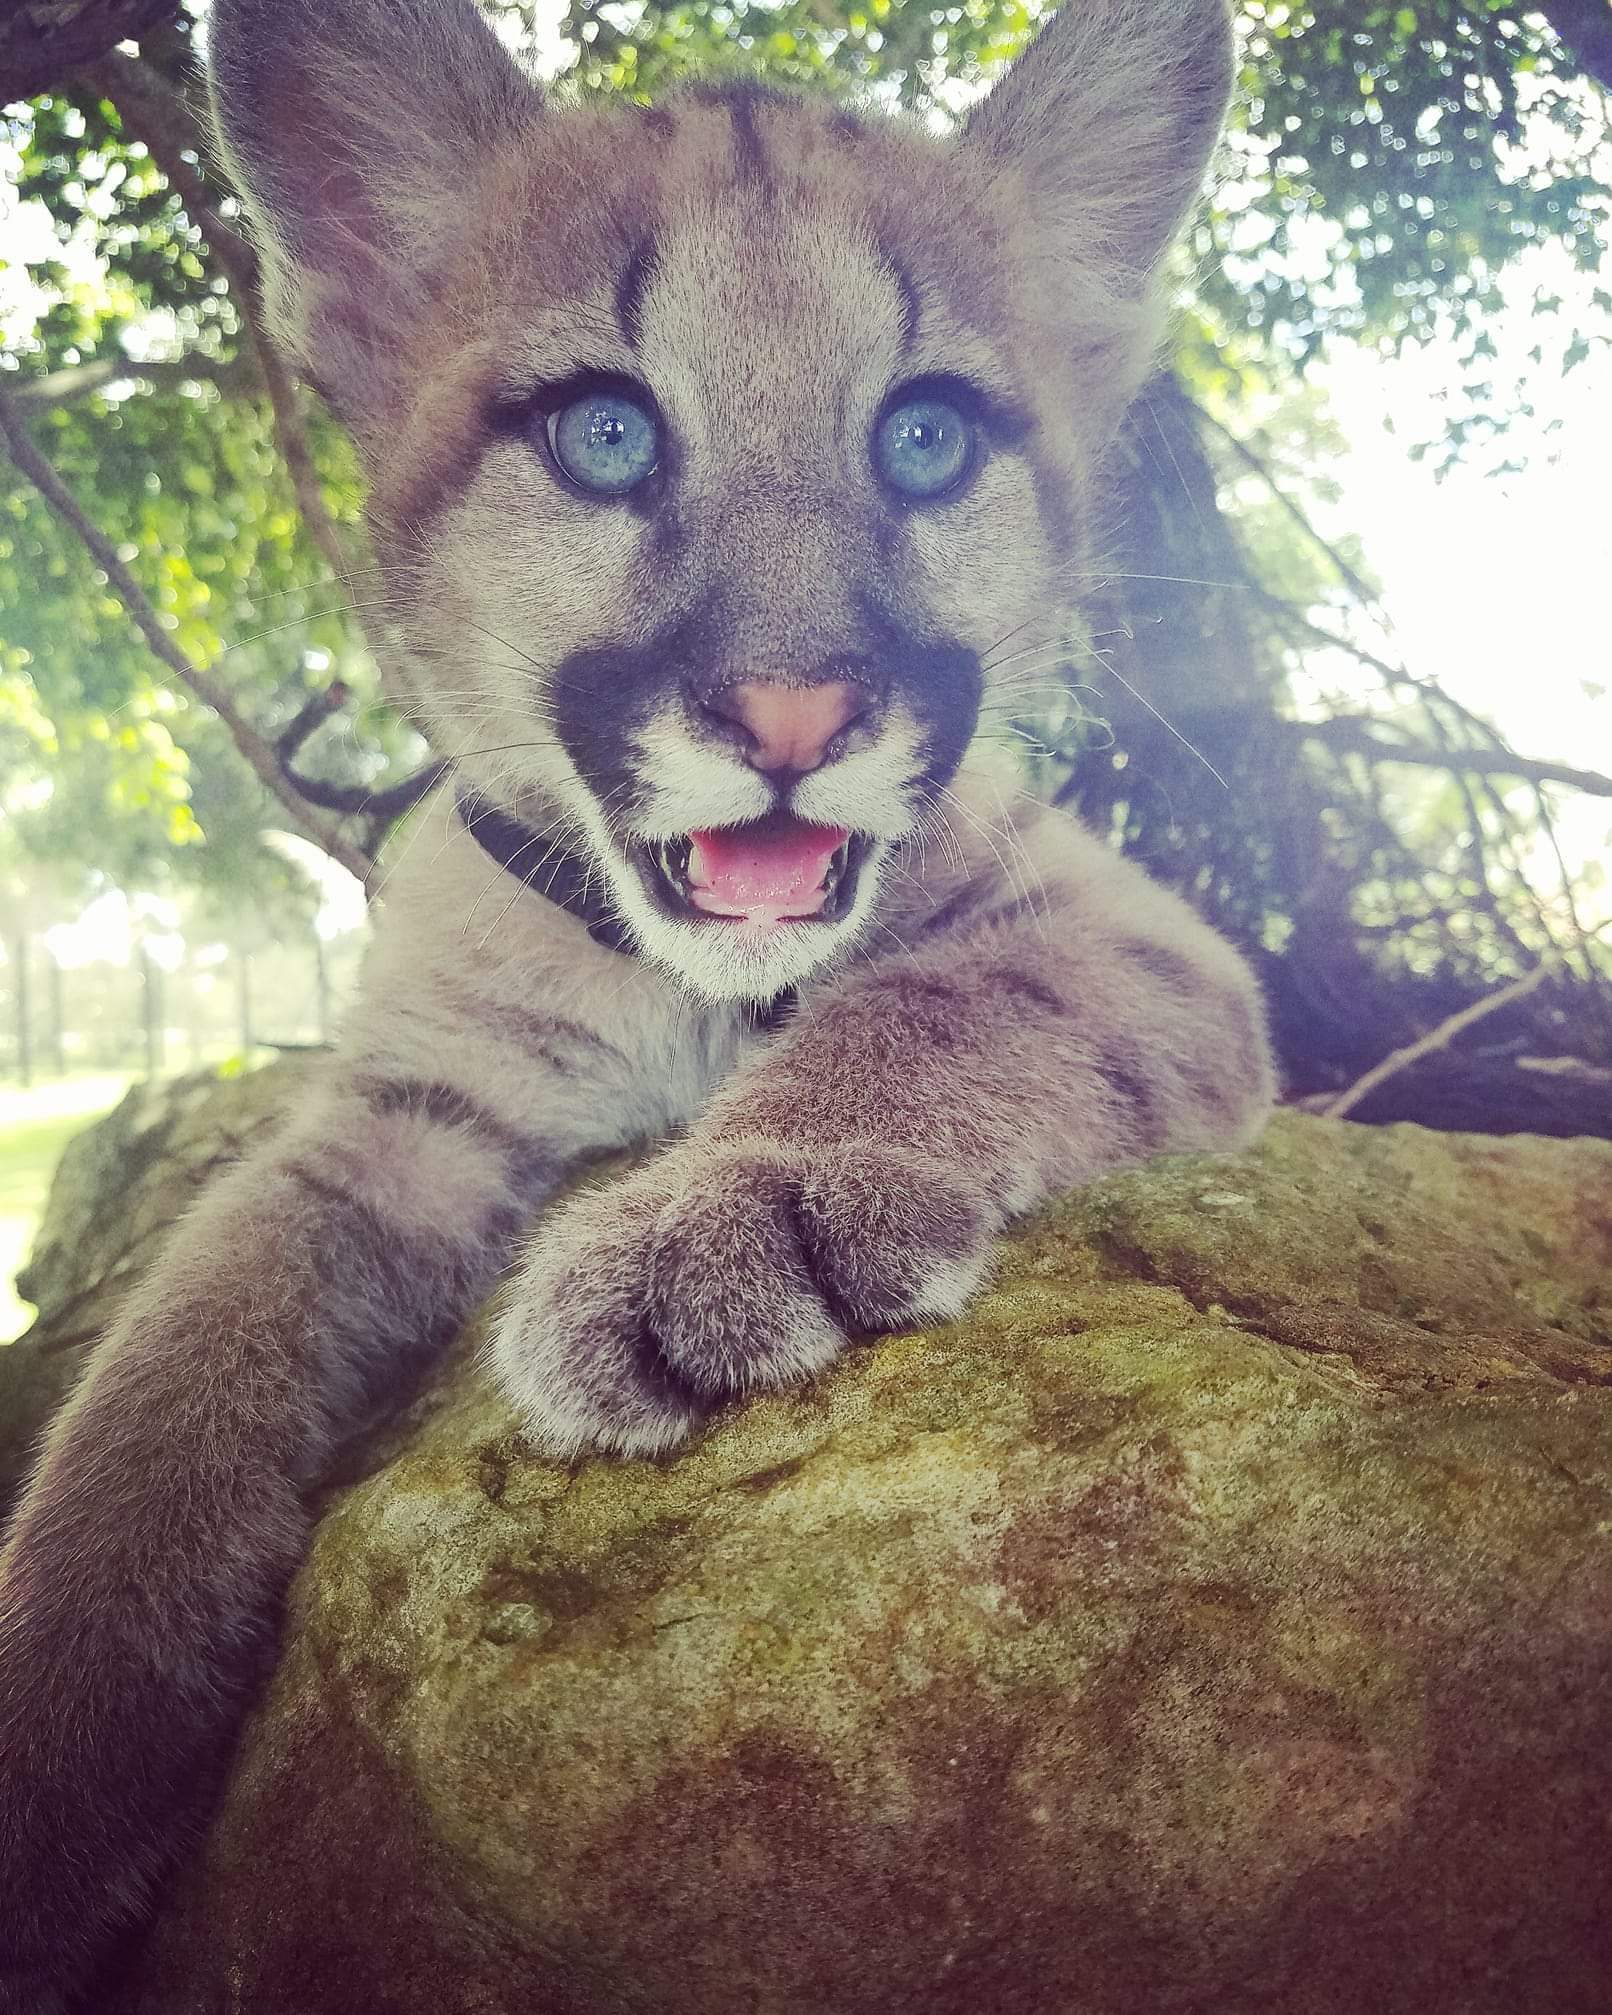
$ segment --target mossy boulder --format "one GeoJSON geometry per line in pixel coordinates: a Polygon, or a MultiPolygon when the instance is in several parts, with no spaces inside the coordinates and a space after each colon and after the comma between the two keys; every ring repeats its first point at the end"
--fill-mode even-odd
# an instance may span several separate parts
{"type": "Polygon", "coordinates": [[[1605,2015],[1612,1981],[1612,1146],[1457,1137],[1284,1116],[1252,1154],[1161,1162],[1059,1205],[1007,1244],[997,1284],[965,1322],[861,1348],[814,1392],[745,1407],[674,1462],[553,1465],[532,1456],[467,1343],[438,1387],[334,1491],[290,1604],[285,1652],[248,1731],[219,1815],[115,2004],[127,2015],[369,2015],[973,2015],[1528,2015],[1605,2015]]]}

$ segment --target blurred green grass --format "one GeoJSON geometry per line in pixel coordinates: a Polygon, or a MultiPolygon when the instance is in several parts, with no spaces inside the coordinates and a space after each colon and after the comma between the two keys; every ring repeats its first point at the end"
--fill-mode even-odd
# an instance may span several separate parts
{"type": "Polygon", "coordinates": [[[14,1274],[24,1264],[60,1153],[74,1134],[113,1108],[132,1080],[131,1074],[118,1072],[81,1072],[31,1087],[0,1089],[0,1343],[11,1341],[27,1327],[34,1311],[15,1296],[14,1274]]]}

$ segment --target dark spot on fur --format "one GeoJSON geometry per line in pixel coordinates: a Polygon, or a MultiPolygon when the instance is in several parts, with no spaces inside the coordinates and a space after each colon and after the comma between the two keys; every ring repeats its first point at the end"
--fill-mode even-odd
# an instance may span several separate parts
{"type": "Polygon", "coordinates": [[[345,1366],[349,1383],[342,1395],[342,1414],[349,1424],[379,1407],[395,1408],[399,1397],[456,1336],[469,1313],[488,1295],[506,1261],[525,1214],[508,1204],[496,1206],[476,1237],[460,1239],[414,1227],[406,1232],[335,1176],[325,1176],[306,1157],[286,1164],[285,1173],[316,1205],[301,1230],[301,1249],[311,1275],[320,1285],[318,1348],[322,1356],[345,1366]]]}
{"type": "Polygon", "coordinates": [[[905,1007],[933,1009],[955,1014],[967,999],[966,993],[959,985],[943,979],[918,975],[897,975],[892,979],[891,987],[905,1007]]]}
{"type": "Polygon", "coordinates": [[[467,988],[449,984],[443,989],[460,1014],[494,1039],[514,1044],[524,1056],[569,1079],[581,1074],[585,1054],[593,1071],[602,1057],[626,1067],[626,1058],[619,1048],[579,1023],[535,1009],[527,1011],[507,1002],[489,1002],[467,988]]]}
{"type": "Polygon", "coordinates": [[[997,892],[994,879],[988,878],[969,883],[938,906],[918,927],[918,935],[925,936],[950,930],[970,917],[997,892]]]}
{"type": "Polygon", "coordinates": [[[879,999],[904,1017],[924,1043],[940,1055],[952,1055],[968,1045],[973,1011],[976,1004],[966,989],[937,977],[912,973],[892,973],[879,990],[879,999]]]}
{"type": "Polygon", "coordinates": [[[1049,984],[1034,974],[1016,966],[1002,966],[995,969],[991,976],[996,988],[1011,999],[1021,1001],[1051,1014],[1063,1015],[1068,1013],[1068,1006],[1063,996],[1049,984]]]}
{"type": "Polygon", "coordinates": [[[1131,1144],[1149,1153],[1160,1151],[1168,1142],[1170,1129],[1159,1104],[1157,1088],[1137,1053],[1127,1045],[1110,1041],[1100,1050],[1096,1067],[1101,1078],[1125,1106],[1136,1127],[1138,1139],[1131,1144]]]}
{"type": "MultiPolygon", "coordinates": [[[[697,740],[726,744],[721,725],[703,711],[703,704],[734,679],[748,674],[757,645],[742,597],[711,592],[692,612],[674,621],[643,644],[597,647],[572,654],[558,669],[550,702],[555,729],[579,774],[619,822],[632,820],[642,783],[633,741],[655,714],[683,708],[683,727],[697,740]]],[[[867,686],[880,707],[900,696],[919,723],[923,776],[933,790],[948,782],[973,736],[982,679],[977,655],[959,644],[918,638],[863,593],[845,612],[839,634],[819,640],[795,662],[776,661],[773,675],[801,685],[829,678],[851,678],[867,686]]],[[[858,732],[876,733],[872,721],[858,732]]]]}
{"type": "Polygon", "coordinates": [[[794,1018],[799,1006],[798,992],[792,987],[784,990],[768,1004],[752,1008],[750,1012],[751,1023],[757,1032],[768,1034],[776,1033],[787,1027],[794,1018]]]}
{"type": "Polygon", "coordinates": [[[981,927],[1011,927],[1028,919],[1043,919],[1050,914],[1051,906],[1047,898],[1038,891],[1033,891],[1006,903],[1000,904],[984,912],[977,920],[981,927]]]}
{"type": "Polygon", "coordinates": [[[922,304],[919,288],[907,267],[890,246],[881,241],[879,247],[880,256],[897,296],[900,327],[900,342],[902,356],[909,354],[917,340],[922,304]]]}
{"type": "Polygon", "coordinates": [[[1182,1069],[1181,1076],[1183,1089],[1199,1108],[1228,1123],[1233,1122],[1243,1115],[1244,1097],[1237,1087],[1223,1078],[1198,1069],[1182,1069]]]}
{"type": "Polygon", "coordinates": [[[1115,946],[1119,958],[1138,967],[1150,977],[1172,992],[1189,996],[1199,993],[1203,987],[1203,979],[1199,970],[1188,957],[1151,941],[1127,940],[1115,946]]]}
{"type": "Polygon", "coordinates": [[[1031,456],[1030,465],[1040,519],[1049,544],[1058,555],[1067,555],[1076,549],[1078,526],[1072,485],[1064,473],[1053,468],[1040,456],[1031,456]]]}
{"type": "Polygon", "coordinates": [[[421,1115],[440,1127],[473,1134],[503,1158],[510,1180],[522,1195],[546,1188],[558,1174],[557,1162],[547,1144],[511,1126],[484,1103],[450,1084],[414,1078],[360,1077],[354,1085],[371,1110],[379,1115],[402,1114],[421,1115]]]}
{"type": "Polygon", "coordinates": [[[575,652],[563,661],[555,677],[551,705],[556,732],[583,780],[618,819],[630,819],[636,809],[641,778],[632,742],[659,706],[675,701],[686,680],[722,661],[720,612],[712,599],[693,612],[667,625],[643,645],[600,646],[575,652]]]}

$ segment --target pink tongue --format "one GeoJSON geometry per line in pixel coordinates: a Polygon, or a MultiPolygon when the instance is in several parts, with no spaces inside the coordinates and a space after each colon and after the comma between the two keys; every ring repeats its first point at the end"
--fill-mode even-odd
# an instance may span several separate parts
{"type": "Polygon", "coordinates": [[[811,825],[792,820],[780,825],[716,829],[692,833],[688,873],[692,905],[710,914],[739,918],[765,925],[818,913],[825,899],[824,880],[833,855],[849,836],[845,828],[811,825]]]}

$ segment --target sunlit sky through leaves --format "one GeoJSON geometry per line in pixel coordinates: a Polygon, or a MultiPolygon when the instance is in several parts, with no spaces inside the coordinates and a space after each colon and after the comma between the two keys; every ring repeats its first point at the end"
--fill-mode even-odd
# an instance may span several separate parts
{"type": "MultiPolygon", "coordinates": [[[[1612,774],[1612,632],[1604,604],[1612,570],[1612,367],[1603,351],[1564,377],[1537,371],[1527,381],[1534,417],[1516,419],[1502,436],[1437,477],[1431,460],[1413,460],[1411,446],[1436,431],[1441,399],[1458,379],[1454,348],[1434,343],[1389,362],[1347,349],[1331,357],[1322,372],[1332,411],[1350,447],[1344,465],[1333,472],[1342,494],[1324,529],[1352,531],[1361,541],[1393,622],[1397,658],[1496,725],[1519,753],[1612,774]]],[[[1520,260],[1505,282],[1509,307],[1491,330],[1501,361],[1526,376],[1526,352],[1537,337],[1531,301],[1539,288],[1574,290],[1548,251],[1520,260]]],[[[1552,793],[1573,865],[1612,861],[1612,801],[1552,793]]],[[[1612,916],[1612,887],[1593,891],[1585,921],[1612,916]]]]}

